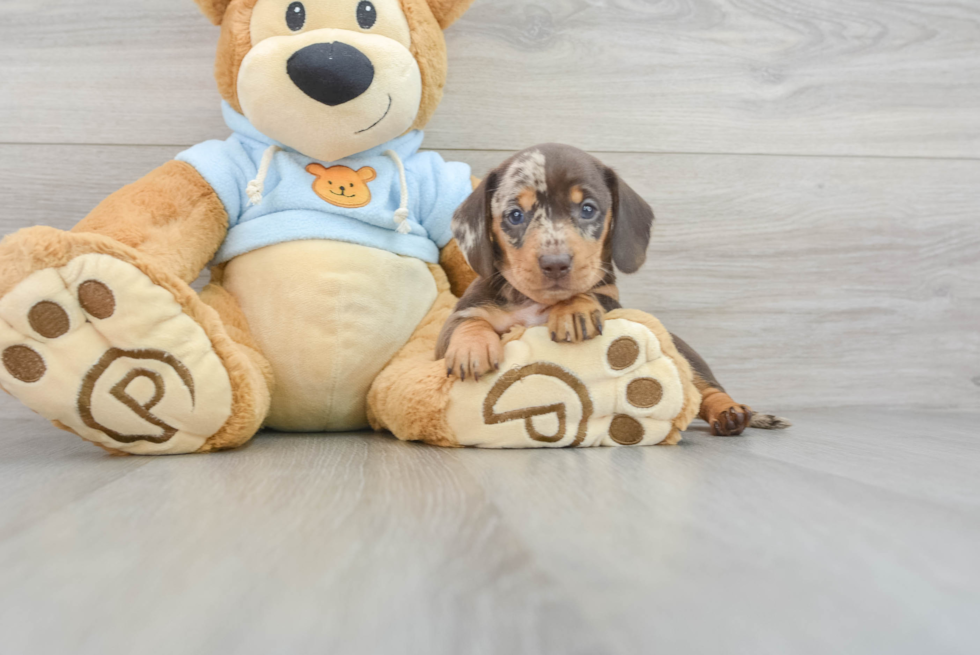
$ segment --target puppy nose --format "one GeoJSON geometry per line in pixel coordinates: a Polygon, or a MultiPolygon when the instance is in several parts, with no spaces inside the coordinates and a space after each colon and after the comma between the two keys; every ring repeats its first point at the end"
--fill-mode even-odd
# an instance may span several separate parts
{"type": "Polygon", "coordinates": [[[572,256],[568,254],[563,254],[559,255],[543,255],[539,257],[539,266],[546,277],[557,280],[567,275],[571,271],[572,256]]]}
{"type": "Polygon", "coordinates": [[[287,62],[287,74],[296,86],[308,96],[321,103],[330,106],[338,106],[359,97],[371,86],[374,76],[374,67],[369,58],[356,48],[342,42],[314,44],[303,48],[294,53],[287,62]]]}

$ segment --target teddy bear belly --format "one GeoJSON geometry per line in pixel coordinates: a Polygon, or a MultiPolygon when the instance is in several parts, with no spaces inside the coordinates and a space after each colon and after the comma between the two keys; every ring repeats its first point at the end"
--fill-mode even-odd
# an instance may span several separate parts
{"type": "Polygon", "coordinates": [[[364,246],[325,240],[303,240],[269,246],[232,259],[225,270],[224,287],[238,299],[256,341],[271,364],[275,380],[270,413],[265,426],[284,431],[336,431],[366,428],[366,398],[370,385],[391,357],[407,342],[436,299],[436,282],[423,261],[364,246]]]}

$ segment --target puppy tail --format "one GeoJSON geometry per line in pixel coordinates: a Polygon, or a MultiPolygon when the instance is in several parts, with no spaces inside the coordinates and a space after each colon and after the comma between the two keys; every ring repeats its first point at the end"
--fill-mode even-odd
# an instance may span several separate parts
{"type": "Polygon", "coordinates": [[[778,430],[785,429],[792,426],[792,422],[787,419],[769,414],[755,413],[751,418],[749,426],[753,428],[772,430],[778,430]]]}

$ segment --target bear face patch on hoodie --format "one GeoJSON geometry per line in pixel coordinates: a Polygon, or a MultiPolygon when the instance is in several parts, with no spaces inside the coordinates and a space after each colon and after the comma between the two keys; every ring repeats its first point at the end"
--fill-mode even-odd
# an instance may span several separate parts
{"type": "Polygon", "coordinates": [[[452,238],[450,223],[454,211],[472,192],[470,166],[459,162],[446,162],[434,152],[419,152],[424,134],[415,130],[365,152],[334,162],[320,162],[281,145],[260,133],[241,115],[223,102],[223,118],[234,133],[225,141],[212,140],[194,146],[175,157],[193,166],[215,190],[229,215],[229,231],[213,262],[217,264],[262,247],[295,240],[323,239],[357,243],[438,264],[439,252],[452,238]]]}

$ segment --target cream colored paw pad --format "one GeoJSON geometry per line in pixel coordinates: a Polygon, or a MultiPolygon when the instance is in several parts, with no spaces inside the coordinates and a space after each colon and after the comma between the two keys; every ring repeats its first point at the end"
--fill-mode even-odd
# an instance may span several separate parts
{"type": "Polygon", "coordinates": [[[46,418],[59,421],[87,439],[115,449],[137,454],[194,452],[229,419],[232,399],[230,379],[203,328],[185,313],[175,298],[135,267],[106,255],[91,254],[76,258],[62,268],[36,271],[0,301],[0,386],[46,418]]]}
{"type": "Polygon", "coordinates": [[[679,371],[670,358],[664,355],[659,339],[646,327],[631,321],[616,319],[607,321],[603,336],[579,344],[553,343],[545,327],[528,329],[520,339],[506,344],[501,372],[481,379],[456,382],[450,393],[447,419],[461,445],[497,448],[565,447],[654,445],[668,438],[685,402],[679,371]]]}

